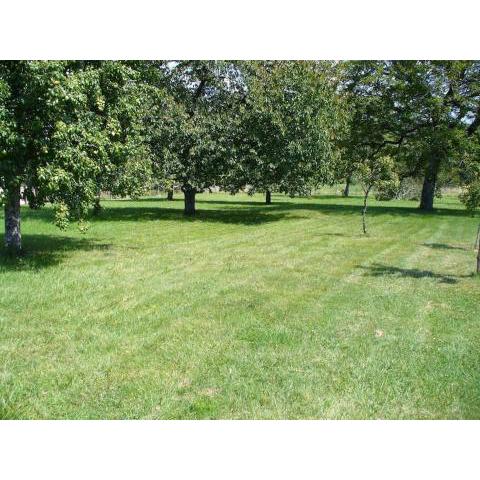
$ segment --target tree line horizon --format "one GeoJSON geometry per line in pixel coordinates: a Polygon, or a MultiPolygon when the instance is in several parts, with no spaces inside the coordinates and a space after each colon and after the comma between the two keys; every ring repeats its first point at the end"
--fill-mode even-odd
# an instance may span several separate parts
{"type": "Polygon", "coordinates": [[[23,198],[32,209],[50,202],[55,208],[55,224],[63,229],[73,220],[82,228],[91,208],[99,209],[100,192],[107,191],[119,197],[139,197],[151,184],[160,185],[171,195],[173,185],[178,185],[184,196],[184,214],[195,215],[195,194],[216,186],[233,194],[248,186],[250,193],[265,192],[267,205],[273,191],[291,195],[307,195],[320,186],[344,182],[346,197],[353,178],[361,184],[364,195],[362,215],[364,234],[368,198],[373,188],[384,199],[394,198],[402,180],[413,179],[422,183],[419,208],[430,212],[441,187],[447,184],[462,187],[460,199],[471,212],[480,206],[480,61],[423,60],[385,61],[31,61],[0,61],[0,199],[5,211],[5,249],[15,253],[21,252],[20,203],[23,198]]]}

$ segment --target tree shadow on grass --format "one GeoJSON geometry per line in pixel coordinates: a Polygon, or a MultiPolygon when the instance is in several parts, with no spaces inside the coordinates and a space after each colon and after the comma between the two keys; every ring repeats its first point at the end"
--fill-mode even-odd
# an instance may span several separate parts
{"type": "MultiPolygon", "coordinates": [[[[217,223],[247,225],[258,225],[278,221],[287,217],[287,213],[283,212],[276,212],[268,213],[254,209],[199,209],[194,216],[186,216],[180,209],[168,209],[156,207],[127,207],[113,208],[105,207],[97,217],[93,217],[89,220],[93,222],[100,221],[156,221],[160,220],[169,221],[175,221],[185,223],[217,223]]],[[[288,219],[299,218],[292,215],[288,215],[288,219]]]]}
{"type": "MultiPolygon", "coordinates": [[[[292,220],[305,217],[291,214],[294,212],[307,211],[317,212],[326,215],[345,216],[360,215],[362,208],[361,204],[344,203],[345,200],[335,196],[328,195],[315,197],[303,202],[283,200],[268,205],[259,201],[244,201],[208,199],[198,199],[196,203],[198,207],[196,215],[192,217],[183,216],[183,199],[176,200],[174,204],[164,199],[141,199],[134,202],[158,202],[159,206],[142,206],[141,204],[137,207],[125,206],[122,200],[118,201],[118,206],[106,206],[99,216],[98,220],[114,221],[119,220],[164,220],[186,222],[205,222],[248,225],[255,225],[272,222],[284,219],[292,220]],[[338,203],[318,203],[313,200],[333,200],[338,200],[338,203]],[[163,208],[163,205],[172,205],[174,208],[163,208]],[[201,208],[210,206],[218,206],[221,208],[201,208]]],[[[375,217],[380,215],[425,218],[435,218],[445,216],[464,217],[470,215],[465,210],[457,209],[440,208],[430,212],[424,212],[415,207],[409,207],[394,205],[370,205],[368,216],[375,217]]]]}
{"type": "MultiPolygon", "coordinates": [[[[390,206],[382,205],[369,205],[368,210],[368,216],[373,217],[380,215],[425,218],[433,218],[445,216],[464,217],[469,216],[468,212],[461,210],[443,208],[439,208],[431,212],[424,212],[417,208],[413,208],[394,205],[390,206]]],[[[314,211],[328,215],[330,214],[339,215],[361,215],[362,205],[335,203],[336,204],[310,203],[303,203],[283,202],[272,206],[277,211],[301,210],[314,211]]]]}
{"type": "Polygon", "coordinates": [[[466,252],[467,248],[460,246],[451,245],[443,243],[423,243],[422,245],[426,247],[429,247],[434,249],[449,250],[462,250],[466,252]]]}
{"type": "MultiPolygon", "coordinates": [[[[119,206],[104,208],[98,216],[93,216],[88,220],[93,223],[114,221],[135,222],[162,220],[186,223],[213,223],[236,224],[247,226],[253,226],[278,221],[286,217],[288,213],[266,213],[244,209],[200,209],[194,217],[184,216],[182,210],[176,208],[142,207],[119,206]]],[[[22,238],[23,250],[22,254],[15,256],[8,254],[4,248],[0,246],[0,273],[10,271],[40,270],[60,263],[69,251],[79,250],[88,251],[109,249],[112,245],[99,243],[91,240],[52,235],[24,234],[22,238]]],[[[39,220],[52,223],[54,213],[50,207],[39,210],[22,209],[22,218],[28,220],[39,220]]],[[[290,213],[287,218],[295,218],[290,213]]]]}
{"type": "MultiPolygon", "coordinates": [[[[308,211],[316,212],[326,215],[344,216],[360,215],[362,207],[360,204],[346,203],[351,201],[332,195],[316,196],[304,201],[291,201],[286,197],[279,197],[281,201],[274,201],[270,206],[261,201],[255,201],[217,200],[212,193],[212,198],[197,199],[198,210],[194,217],[183,216],[183,199],[176,199],[170,202],[163,198],[144,198],[136,200],[115,200],[106,205],[98,216],[91,216],[88,220],[94,223],[98,221],[133,221],[162,220],[184,222],[204,222],[249,225],[256,225],[273,222],[284,219],[292,220],[298,218],[304,218],[292,214],[293,212],[308,211]],[[319,203],[318,201],[335,200],[335,203],[319,203]],[[153,201],[155,205],[144,205],[153,201]],[[132,202],[139,206],[131,206],[132,202]]],[[[430,212],[424,212],[413,206],[409,207],[394,205],[369,205],[368,216],[375,217],[379,215],[425,218],[433,218],[445,216],[465,217],[469,215],[466,210],[458,209],[440,208],[430,212]]],[[[26,218],[51,221],[53,217],[52,209],[48,208],[34,211],[24,208],[21,213],[26,218]]]]}
{"type": "MultiPolygon", "coordinates": [[[[345,198],[334,195],[319,195],[310,197],[296,197],[295,201],[291,200],[287,197],[283,196],[272,197],[272,204],[266,205],[264,201],[246,201],[207,199],[198,199],[197,203],[216,205],[256,207],[252,208],[252,212],[266,211],[310,210],[328,214],[328,213],[343,214],[347,215],[356,214],[360,214],[363,207],[360,203],[356,204],[351,201],[352,199],[361,200],[361,197],[353,197],[345,198]],[[337,201],[334,203],[319,203],[316,201],[333,201],[337,201]]],[[[466,217],[471,215],[465,209],[443,208],[435,208],[434,210],[426,212],[419,209],[415,203],[410,206],[403,206],[392,204],[388,205],[386,201],[381,204],[370,204],[368,208],[368,214],[373,216],[378,215],[393,215],[426,217],[449,216],[466,217]]]]}
{"type": "Polygon", "coordinates": [[[429,278],[436,280],[440,283],[451,284],[455,284],[459,282],[459,279],[472,277],[469,275],[448,275],[436,273],[428,270],[423,270],[415,268],[403,268],[374,263],[368,266],[361,266],[361,268],[369,271],[365,275],[376,277],[390,276],[399,277],[405,277],[418,279],[429,278]]]}
{"type": "Polygon", "coordinates": [[[9,271],[35,271],[50,267],[59,264],[65,257],[70,252],[79,250],[84,251],[92,251],[107,250],[111,248],[111,244],[100,243],[89,239],[81,239],[61,236],[24,234],[22,237],[22,245],[23,249],[22,253],[16,256],[7,252],[3,246],[0,250],[0,274],[9,271]]]}

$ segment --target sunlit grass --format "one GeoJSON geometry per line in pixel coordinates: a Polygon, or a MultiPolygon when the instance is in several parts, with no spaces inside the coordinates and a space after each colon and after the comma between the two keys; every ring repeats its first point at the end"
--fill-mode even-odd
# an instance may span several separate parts
{"type": "Polygon", "coordinates": [[[72,228],[63,233],[50,224],[52,210],[23,211],[24,256],[18,260],[0,257],[0,415],[9,418],[480,418],[480,279],[474,276],[475,258],[473,246],[478,220],[467,215],[454,197],[440,200],[436,214],[420,214],[414,201],[372,202],[368,218],[369,236],[361,234],[360,197],[345,199],[335,195],[294,199],[277,195],[272,206],[264,206],[262,196],[200,194],[196,219],[184,218],[181,198],[173,202],[153,198],[136,201],[104,201],[104,210],[85,235],[72,228]]]}

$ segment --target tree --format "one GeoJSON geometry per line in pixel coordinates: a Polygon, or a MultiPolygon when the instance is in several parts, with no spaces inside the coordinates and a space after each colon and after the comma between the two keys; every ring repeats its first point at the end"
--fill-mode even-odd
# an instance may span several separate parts
{"type": "MultiPolygon", "coordinates": [[[[460,182],[463,190],[459,198],[468,210],[473,216],[480,207],[480,135],[478,131],[475,135],[472,135],[472,140],[469,144],[469,148],[465,153],[459,174],[460,182]]],[[[477,251],[477,256],[476,273],[480,274],[480,224],[478,228],[474,247],[477,251]]]]}
{"type": "Polygon", "coordinates": [[[357,174],[363,190],[364,194],[362,213],[362,223],[363,233],[367,234],[366,221],[366,216],[368,204],[368,197],[373,187],[380,191],[386,192],[397,189],[399,184],[398,177],[394,169],[395,165],[393,159],[388,156],[369,158],[360,164],[357,170],[357,174]]]}
{"type": "MultiPolygon", "coordinates": [[[[467,209],[473,212],[480,207],[480,177],[468,185],[466,187],[460,198],[466,205],[467,209]]],[[[477,250],[477,260],[476,271],[478,275],[480,272],[480,224],[478,227],[475,243],[475,247],[477,250]]]]}
{"type": "Polygon", "coordinates": [[[461,160],[470,136],[477,130],[480,123],[479,115],[480,89],[480,63],[472,61],[370,61],[366,62],[349,62],[345,64],[344,89],[349,95],[353,105],[352,126],[348,150],[358,156],[369,156],[373,151],[377,155],[390,154],[395,160],[397,170],[401,178],[422,176],[423,180],[420,208],[427,211],[433,209],[434,197],[439,188],[439,177],[442,172],[449,174],[461,160]]]}
{"type": "Polygon", "coordinates": [[[0,63],[0,185],[3,192],[5,209],[5,245],[8,250],[18,253],[21,249],[20,210],[21,195],[27,200],[31,208],[37,208],[48,202],[54,203],[56,213],[56,224],[64,229],[70,219],[84,220],[90,206],[94,204],[100,190],[106,187],[117,194],[129,194],[138,191],[149,171],[148,155],[139,136],[141,122],[136,121],[143,102],[135,88],[133,71],[119,62],[18,61],[0,63]]]}
{"type": "Polygon", "coordinates": [[[290,61],[274,61],[270,62],[249,62],[245,65],[244,72],[247,93],[242,114],[241,160],[233,171],[237,184],[247,184],[252,191],[264,191],[266,195],[266,204],[271,203],[271,191],[277,191],[291,195],[300,194],[309,194],[312,188],[331,179],[333,160],[336,152],[334,140],[340,125],[340,108],[334,87],[329,77],[329,64],[318,62],[290,61]]]}
{"type": "Polygon", "coordinates": [[[435,194],[439,187],[439,177],[442,172],[451,172],[462,158],[470,137],[477,130],[480,120],[480,62],[472,61],[407,61],[409,62],[393,62],[393,75],[396,82],[396,100],[402,109],[411,111],[409,116],[412,120],[415,130],[409,141],[413,148],[410,149],[410,158],[406,157],[411,170],[423,174],[423,184],[420,205],[420,209],[428,211],[433,209],[435,194]]]}
{"type": "MultiPolygon", "coordinates": [[[[464,191],[460,197],[461,200],[472,213],[480,207],[480,174],[477,174],[477,178],[473,180],[466,186],[464,191]]],[[[475,247],[477,250],[477,256],[476,273],[479,274],[480,272],[480,224],[478,227],[475,243],[475,247]]]]}
{"type": "Polygon", "coordinates": [[[391,63],[382,61],[363,61],[359,62],[345,62],[339,71],[340,80],[339,85],[339,90],[344,100],[347,123],[347,127],[339,139],[339,147],[341,154],[335,170],[337,181],[346,180],[344,195],[348,195],[351,178],[358,175],[364,188],[364,207],[363,211],[364,231],[366,230],[365,219],[368,197],[371,189],[382,175],[385,159],[388,158],[389,168],[394,169],[393,160],[397,158],[399,149],[411,133],[410,120],[406,112],[398,108],[392,86],[391,63]]]}
{"type": "Polygon", "coordinates": [[[150,136],[150,143],[154,158],[154,168],[157,176],[161,179],[167,179],[181,186],[185,201],[184,214],[195,215],[195,197],[197,193],[215,185],[222,185],[229,169],[236,161],[235,145],[234,138],[238,115],[238,106],[243,94],[239,68],[234,62],[212,61],[180,61],[149,65],[147,83],[157,91],[157,120],[153,124],[150,136]]]}

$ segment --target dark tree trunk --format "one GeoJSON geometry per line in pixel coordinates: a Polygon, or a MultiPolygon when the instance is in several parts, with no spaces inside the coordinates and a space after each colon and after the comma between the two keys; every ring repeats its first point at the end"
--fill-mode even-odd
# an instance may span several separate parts
{"type": "Polygon", "coordinates": [[[173,193],[174,195],[173,189],[169,189],[167,192],[167,199],[168,201],[172,201],[173,199],[173,193]]]}
{"type": "Polygon", "coordinates": [[[272,204],[271,203],[271,194],[270,190],[266,190],[266,202],[264,202],[268,205],[272,204]]]}
{"type": "Polygon", "coordinates": [[[419,209],[426,211],[432,211],[433,208],[435,189],[436,180],[429,178],[425,176],[422,189],[421,195],[421,199],[419,209]]]}
{"type": "Polygon", "coordinates": [[[191,186],[187,186],[183,188],[184,196],[184,214],[187,215],[191,216],[195,215],[195,198],[196,192],[195,188],[189,187],[191,186]]]}
{"type": "Polygon", "coordinates": [[[476,270],[477,274],[480,274],[480,243],[477,251],[477,268],[476,270]]]}
{"type": "Polygon", "coordinates": [[[479,274],[480,274],[480,225],[478,228],[476,241],[477,255],[477,264],[476,273],[479,274]]]}
{"type": "Polygon", "coordinates": [[[434,202],[435,191],[439,167],[440,163],[438,157],[432,156],[426,169],[422,190],[421,195],[421,199],[419,209],[426,211],[432,211],[434,202]]]}
{"type": "Polygon", "coordinates": [[[348,177],[347,175],[345,187],[342,193],[343,197],[349,197],[349,191],[351,180],[351,176],[349,175],[348,177]]]}
{"type": "Polygon", "coordinates": [[[7,188],[5,202],[5,246],[7,250],[12,253],[19,253],[22,247],[21,242],[20,215],[20,185],[7,188]]]}

